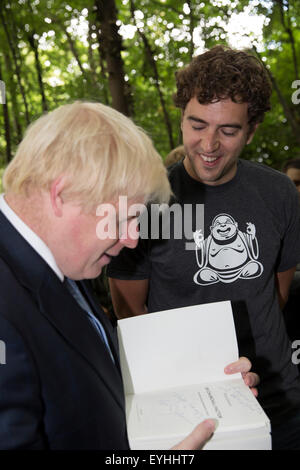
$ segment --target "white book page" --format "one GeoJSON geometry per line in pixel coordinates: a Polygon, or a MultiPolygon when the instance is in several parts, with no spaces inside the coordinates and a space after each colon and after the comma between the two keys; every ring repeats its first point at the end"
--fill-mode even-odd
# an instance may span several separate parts
{"type": "Polygon", "coordinates": [[[230,381],[201,384],[193,386],[150,393],[127,396],[126,403],[127,424],[130,439],[148,439],[146,440],[173,438],[180,438],[190,433],[195,426],[205,419],[215,417],[218,421],[218,426],[215,432],[215,438],[221,433],[247,430],[258,428],[265,428],[267,434],[269,430],[269,420],[250,390],[245,385],[242,379],[234,379],[230,381]]]}
{"type": "Polygon", "coordinates": [[[238,349],[230,301],[226,301],[181,308],[119,320],[118,325],[118,331],[122,372],[126,394],[131,393],[141,393],[175,387],[181,387],[192,384],[220,380],[229,380],[233,377],[224,374],[224,367],[238,359],[238,349]]]}

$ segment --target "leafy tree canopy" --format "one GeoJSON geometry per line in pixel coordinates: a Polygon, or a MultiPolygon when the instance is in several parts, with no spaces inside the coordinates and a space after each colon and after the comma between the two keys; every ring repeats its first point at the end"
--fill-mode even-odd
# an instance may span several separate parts
{"type": "Polygon", "coordinates": [[[217,44],[228,44],[235,48],[247,48],[257,55],[269,71],[274,86],[272,109],[259,129],[253,143],[245,149],[244,157],[263,162],[280,169],[284,160],[300,155],[300,97],[300,68],[299,59],[300,35],[299,24],[300,4],[298,0],[247,0],[241,1],[217,0],[213,1],[179,0],[62,0],[2,0],[0,4],[0,78],[6,89],[6,104],[1,105],[0,159],[3,166],[10,160],[28,124],[45,112],[61,104],[79,99],[96,100],[116,107],[128,114],[151,135],[159,152],[164,158],[172,148],[181,143],[179,111],[173,106],[172,97],[175,90],[175,72],[189,62],[194,55],[217,44]]]}

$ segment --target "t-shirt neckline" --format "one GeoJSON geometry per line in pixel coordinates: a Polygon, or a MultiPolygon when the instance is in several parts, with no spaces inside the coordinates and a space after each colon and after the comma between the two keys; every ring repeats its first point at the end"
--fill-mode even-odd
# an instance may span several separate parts
{"type": "Polygon", "coordinates": [[[235,187],[239,179],[240,179],[243,168],[243,161],[238,159],[237,166],[237,170],[233,178],[229,181],[225,183],[218,185],[208,185],[197,180],[190,176],[185,167],[182,160],[180,164],[183,175],[189,185],[193,185],[198,187],[205,188],[205,191],[209,192],[213,191],[214,193],[226,191],[235,187]]]}

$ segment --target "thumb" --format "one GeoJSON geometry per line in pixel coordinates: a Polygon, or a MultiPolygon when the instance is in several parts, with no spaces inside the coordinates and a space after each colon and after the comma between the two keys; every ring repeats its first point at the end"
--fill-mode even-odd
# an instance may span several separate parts
{"type": "Polygon", "coordinates": [[[193,431],[183,440],[174,447],[173,446],[172,450],[200,450],[204,445],[210,438],[215,430],[216,426],[216,420],[211,419],[207,419],[195,427],[193,431]]]}

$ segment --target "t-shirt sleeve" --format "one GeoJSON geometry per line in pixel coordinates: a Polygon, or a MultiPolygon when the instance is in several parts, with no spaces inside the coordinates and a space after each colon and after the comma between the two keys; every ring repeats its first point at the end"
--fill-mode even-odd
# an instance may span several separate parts
{"type": "Polygon", "coordinates": [[[139,239],[139,243],[135,249],[124,248],[117,257],[113,259],[107,268],[107,273],[108,277],[124,280],[142,280],[150,278],[150,260],[149,255],[150,245],[150,241],[145,239],[139,239]]]}
{"type": "Polygon", "coordinates": [[[283,218],[285,225],[285,230],[283,235],[281,248],[277,266],[277,272],[282,272],[296,266],[300,261],[300,205],[298,192],[292,182],[288,182],[286,195],[284,199],[285,203],[283,218]]]}

